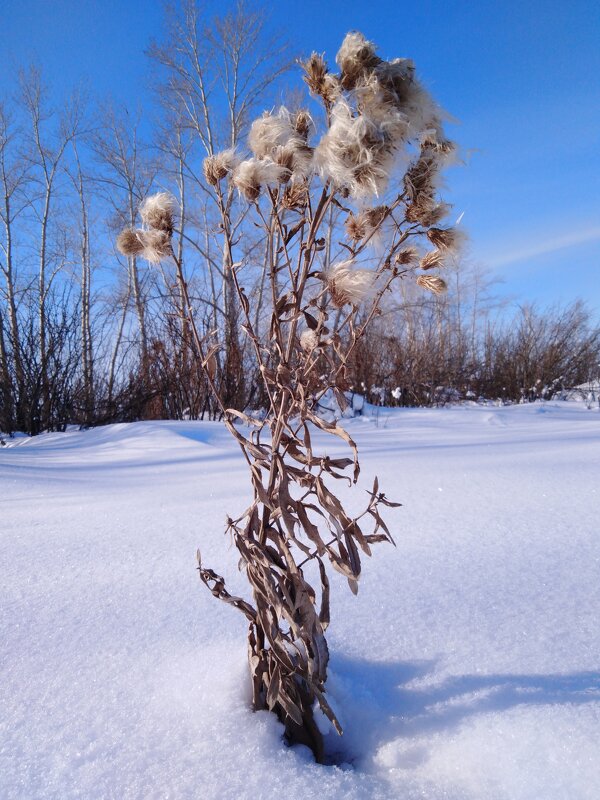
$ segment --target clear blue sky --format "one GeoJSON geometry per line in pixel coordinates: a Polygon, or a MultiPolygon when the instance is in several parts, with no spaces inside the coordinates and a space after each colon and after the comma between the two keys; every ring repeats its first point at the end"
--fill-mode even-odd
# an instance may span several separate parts
{"type": "MultiPolygon", "coordinates": [[[[282,29],[298,54],[324,50],[332,60],[345,32],[357,28],[379,45],[382,57],[412,56],[423,79],[444,107],[461,121],[450,131],[469,155],[468,166],[450,171],[448,196],[470,234],[472,258],[486,265],[503,281],[502,291],[520,300],[538,300],[543,304],[584,297],[600,315],[600,0],[423,0],[419,2],[308,1],[270,4],[271,27],[282,29]]],[[[160,36],[162,4],[151,0],[4,0],[0,12],[0,90],[9,89],[17,66],[33,61],[42,65],[46,81],[59,93],[82,81],[99,97],[111,93],[132,106],[148,97],[144,51],[152,37],[160,36]]]]}

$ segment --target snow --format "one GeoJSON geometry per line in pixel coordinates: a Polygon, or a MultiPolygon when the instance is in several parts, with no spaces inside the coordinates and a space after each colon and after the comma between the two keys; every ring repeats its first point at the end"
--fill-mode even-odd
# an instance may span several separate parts
{"type": "MultiPolygon", "coordinates": [[[[386,494],[404,504],[387,515],[398,546],[379,545],[364,563],[359,594],[354,598],[343,579],[333,581],[329,695],[346,730],[343,741],[328,735],[328,748],[338,751],[339,766],[316,766],[305,749],[284,747],[278,722],[271,714],[250,712],[245,659],[245,619],[213,598],[197,578],[194,552],[200,545],[205,563],[226,577],[230,590],[244,592],[235,552],[223,535],[225,514],[242,511],[249,496],[242,456],[219,424],[194,422],[146,422],[16,440],[0,450],[0,640],[0,796],[2,800],[211,798],[385,798],[453,800],[597,800],[600,784],[600,447],[600,413],[581,404],[556,402],[499,408],[398,409],[345,421],[360,448],[364,489],[376,473],[386,494]]],[[[350,507],[359,507],[365,495],[360,489],[344,495],[350,507]]]]}

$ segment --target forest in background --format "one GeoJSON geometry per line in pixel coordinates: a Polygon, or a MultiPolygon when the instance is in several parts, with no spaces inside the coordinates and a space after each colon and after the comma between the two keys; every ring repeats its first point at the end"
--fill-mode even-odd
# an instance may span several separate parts
{"type": "MultiPolygon", "coordinates": [[[[156,89],[154,106],[140,112],[97,101],[78,90],[57,106],[39,68],[23,69],[13,95],[0,99],[0,431],[29,433],[139,419],[193,419],[217,415],[186,319],[184,293],[189,293],[200,332],[217,331],[223,346],[216,353],[215,381],[227,407],[259,409],[263,406],[230,274],[223,263],[214,194],[202,170],[203,159],[231,146],[245,152],[249,124],[256,115],[283,102],[295,111],[301,94],[282,90],[282,76],[299,89],[302,85],[295,53],[267,33],[263,13],[242,5],[218,19],[205,19],[193,1],[167,14],[162,39],[148,47],[148,74],[156,89]],[[177,198],[178,267],[121,256],[114,245],[121,228],[135,226],[139,204],[154,191],[169,191],[177,198]]],[[[512,402],[547,397],[561,389],[597,379],[600,359],[600,327],[583,302],[551,309],[501,303],[487,274],[466,258],[455,258],[446,268],[447,293],[438,297],[407,283],[387,298],[381,316],[356,350],[345,390],[359,392],[377,404],[415,406],[482,398],[512,402]]],[[[271,307],[265,276],[278,257],[261,230],[248,220],[248,201],[236,197],[231,208],[235,240],[245,259],[244,288],[256,311],[254,328],[268,338],[271,307]]],[[[321,253],[323,270],[344,256],[344,208],[332,209],[321,253]]],[[[316,119],[321,112],[316,104],[309,109],[316,119]]]]}

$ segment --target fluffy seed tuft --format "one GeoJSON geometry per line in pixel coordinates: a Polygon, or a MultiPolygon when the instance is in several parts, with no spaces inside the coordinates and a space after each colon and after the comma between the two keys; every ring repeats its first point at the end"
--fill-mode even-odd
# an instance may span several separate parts
{"type": "Polygon", "coordinates": [[[151,229],[147,231],[140,231],[139,235],[144,246],[141,256],[151,264],[157,264],[172,254],[171,241],[171,237],[169,233],[164,230],[151,229]]]}
{"type": "Polygon", "coordinates": [[[289,170],[269,159],[260,160],[253,158],[239,163],[234,170],[232,181],[240,193],[250,202],[257,200],[264,185],[274,185],[287,182],[290,176],[289,170]]]}
{"type": "Polygon", "coordinates": [[[332,302],[336,307],[340,308],[347,304],[358,305],[372,293],[377,275],[369,269],[353,269],[351,259],[339,263],[330,269],[326,276],[332,302]]]}
{"type": "Polygon", "coordinates": [[[389,207],[385,205],[381,205],[373,208],[368,208],[363,210],[357,214],[351,212],[345,222],[346,233],[352,241],[358,242],[372,235],[382,224],[388,215],[389,207]]]}
{"type": "Polygon", "coordinates": [[[124,255],[128,257],[134,257],[140,255],[144,249],[144,245],[140,237],[141,231],[137,231],[130,229],[126,229],[121,232],[117,239],[117,249],[124,255]]]}
{"type": "Polygon", "coordinates": [[[378,123],[363,115],[355,116],[346,100],[340,99],[331,110],[331,126],[315,148],[315,162],[323,177],[329,178],[339,187],[345,187],[353,197],[358,198],[375,194],[380,195],[385,189],[396,159],[397,145],[397,132],[392,125],[378,123]]]}
{"type": "Polygon", "coordinates": [[[395,258],[395,263],[399,265],[410,265],[416,263],[419,259],[419,252],[416,247],[410,246],[405,248],[398,252],[395,258]]]}
{"type": "Polygon", "coordinates": [[[219,153],[206,157],[203,163],[203,171],[207,182],[213,186],[217,186],[218,182],[224,178],[234,170],[239,161],[239,159],[234,149],[228,149],[219,153]]]}
{"type": "Polygon", "coordinates": [[[270,159],[288,171],[287,180],[292,174],[296,177],[307,177],[312,171],[313,150],[307,144],[306,138],[310,122],[310,117],[307,112],[300,112],[293,116],[283,105],[275,115],[267,112],[252,124],[249,136],[249,144],[257,159],[270,159]],[[303,133],[299,133],[297,126],[298,124],[303,133]]]}
{"type": "Polygon", "coordinates": [[[305,352],[312,352],[319,344],[319,338],[317,334],[314,330],[309,329],[305,329],[300,336],[300,344],[302,348],[305,352]]]}
{"type": "Polygon", "coordinates": [[[336,57],[336,61],[341,71],[341,84],[344,89],[352,89],[360,78],[364,76],[366,72],[372,69],[382,62],[376,54],[374,44],[366,39],[361,32],[349,32],[344,39],[336,57]]]}
{"type": "Polygon", "coordinates": [[[435,249],[425,254],[421,259],[419,263],[419,268],[425,271],[443,266],[444,254],[441,250],[435,249]]]}
{"type": "Polygon", "coordinates": [[[427,232],[427,236],[432,244],[440,250],[453,251],[459,248],[464,239],[464,232],[456,228],[440,228],[432,227],[427,232]]]}
{"type": "Polygon", "coordinates": [[[309,89],[312,94],[321,97],[327,107],[331,107],[339,97],[341,89],[339,81],[336,76],[329,73],[327,65],[324,59],[323,55],[313,52],[309,58],[304,62],[300,62],[305,74],[303,78],[309,89]]]}
{"type": "Polygon", "coordinates": [[[437,276],[422,275],[422,276],[417,277],[416,284],[432,292],[437,295],[443,294],[447,289],[447,284],[441,277],[437,276]]]}
{"type": "Polygon", "coordinates": [[[142,220],[144,224],[153,229],[166,232],[170,237],[173,232],[174,226],[174,213],[176,206],[175,198],[170,194],[166,192],[161,192],[147,197],[140,207],[139,212],[142,220]]]}

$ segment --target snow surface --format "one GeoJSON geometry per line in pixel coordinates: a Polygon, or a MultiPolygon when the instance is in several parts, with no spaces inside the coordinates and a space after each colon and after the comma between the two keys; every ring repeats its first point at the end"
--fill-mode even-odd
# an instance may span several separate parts
{"type": "MultiPolygon", "coordinates": [[[[195,549],[200,545],[205,563],[226,576],[230,590],[244,591],[236,555],[223,534],[225,513],[241,512],[249,498],[244,461],[219,424],[191,422],[139,423],[40,436],[0,449],[0,799],[195,798],[227,800],[281,798],[385,798],[442,800],[596,800],[600,795],[600,413],[581,404],[553,403],[509,407],[379,411],[379,418],[347,421],[362,454],[364,488],[377,471],[383,490],[405,505],[387,514],[398,546],[379,545],[365,562],[358,597],[334,578],[329,693],[347,731],[343,740],[330,737],[329,750],[338,749],[341,766],[315,766],[305,748],[285,748],[276,718],[249,710],[244,617],[209,594],[195,572],[195,549]]],[[[366,495],[355,489],[346,502],[357,509],[366,495]]]]}

